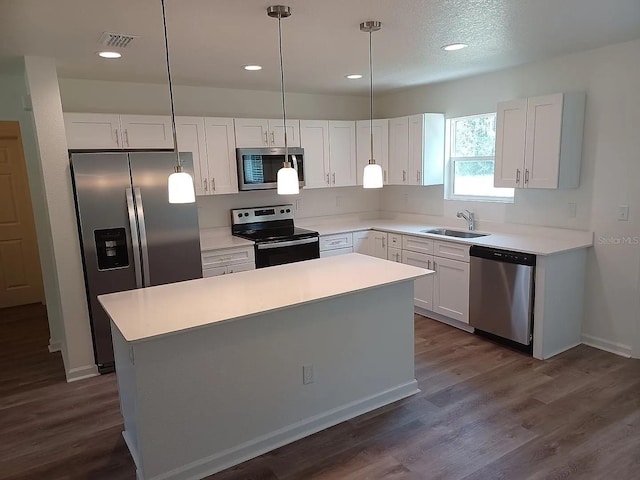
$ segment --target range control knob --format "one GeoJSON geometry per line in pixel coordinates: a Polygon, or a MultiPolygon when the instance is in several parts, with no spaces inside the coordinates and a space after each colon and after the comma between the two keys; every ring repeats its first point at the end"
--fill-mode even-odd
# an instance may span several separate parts
{"type": "Polygon", "coordinates": [[[250,215],[248,213],[244,213],[244,216],[247,217],[250,215]]]}
{"type": "Polygon", "coordinates": [[[238,216],[240,219],[242,217],[242,213],[239,213],[238,216]]]}
{"type": "Polygon", "coordinates": [[[283,214],[284,212],[284,210],[280,210],[280,213],[283,214]]]}
{"type": "Polygon", "coordinates": [[[292,211],[290,209],[286,209],[286,212],[289,213],[292,211]]]}

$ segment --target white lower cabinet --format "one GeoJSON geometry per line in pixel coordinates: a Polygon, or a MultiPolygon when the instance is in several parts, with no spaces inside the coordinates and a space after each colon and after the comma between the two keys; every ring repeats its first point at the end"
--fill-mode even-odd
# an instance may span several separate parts
{"type": "Polygon", "coordinates": [[[333,250],[320,251],[320,258],[330,257],[335,256],[353,253],[353,247],[343,247],[345,248],[331,249],[333,250]]]}
{"type": "Polygon", "coordinates": [[[239,247],[207,251],[202,253],[202,266],[204,278],[250,270],[255,269],[255,255],[253,246],[239,247]]]}
{"type": "Polygon", "coordinates": [[[398,263],[402,263],[402,250],[398,248],[392,247],[388,247],[387,254],[387,259],[398,263]]]}
{"type": "Polygon", "coordinates": [[[353,237],[352,233],[342,233],[344,234],[327,235],[321,236],[319,240],[320,258],[340,255],[354,252],[353,251],[353,237]]]}
{"type": "Polygon", "coordinates": [[[368,230],[369,231],[353,232],[353,251],[359,253],[384,259],[388,259],[387,249],[388,245],[387,238],[387,233],[383,232],[368,230]]]}
{"type": "Polygon", "coordinates": [[[433,268],[436,272],[434,280],[433,299],[433,306],[430,310],[458,321],[469,324],[469,263],[440,257],[434,257],[433,268]]]}
{"type": "Polygon", "coordinates": [[[461,243],[441,241],[436,241],[427,238],[404,235],[402,239],[402,263],[416,266],[436,271],[435,274],[415,280],[415,306],[428,310],[463,323],[469,323],[469,246],[461,243]]]}
{"type": "Polygon", "coordinates": [[[372,231],[371,233],[373,245],[372,246],[372,251],[371,255],[378,258],[384,259],[386,260],[388,256],[387,248],[388,248],[387,236],[387,232],[372,231]]]}

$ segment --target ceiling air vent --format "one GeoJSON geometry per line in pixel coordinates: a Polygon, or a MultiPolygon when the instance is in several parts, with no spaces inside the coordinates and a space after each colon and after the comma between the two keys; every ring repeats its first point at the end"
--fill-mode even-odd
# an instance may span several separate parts
{"type": "Polygon", "coordinates": [[[140,37],[137,35],[125,34],[109,32],[104,32],[101,36],[98,41],[99,44],[104,46],[117,48],[124,49],[130,47],[135,39],[140,37]]]}

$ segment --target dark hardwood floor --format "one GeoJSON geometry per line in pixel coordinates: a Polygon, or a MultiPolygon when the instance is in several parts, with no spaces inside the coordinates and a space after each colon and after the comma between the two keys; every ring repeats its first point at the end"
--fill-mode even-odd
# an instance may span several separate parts
{"type": "MultiPolygon", "coordinates": [[[[318,479],[506,479],[640,479],[640,361],[625,359],[582,345],[543,363],[434,321],[416,315],[416,374],[422,393],[321,432],[211,477],[215,480],[318,479]]],[[[114,374],[68,384],[64,380],[61,354],[47,352],[48,333],[44,307],[36,305],[0,310],[0,479],[84,479],[135,480],[134,466],[120,433],[122,428],[114,374]]]]}

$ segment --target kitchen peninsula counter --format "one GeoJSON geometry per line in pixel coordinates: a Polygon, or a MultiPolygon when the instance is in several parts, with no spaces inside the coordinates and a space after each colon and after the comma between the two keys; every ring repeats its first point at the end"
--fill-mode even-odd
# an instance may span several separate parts
{"type": "Polygon", "coordinates": [[[176,479],[201,478],[343,421],[419,392],[414,372],[413,281],[431,271],[357,254],[349,254],[222,276],[105,295],[98,298],[111,318],[119,393],[125,428],[123,434],[136,465],[138,479],[176,479]]]}

